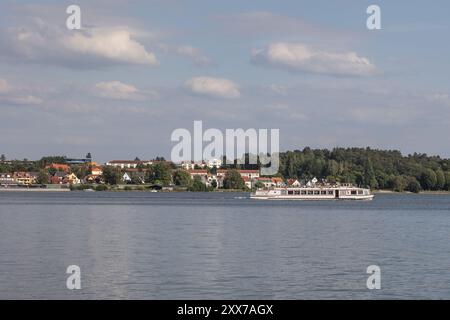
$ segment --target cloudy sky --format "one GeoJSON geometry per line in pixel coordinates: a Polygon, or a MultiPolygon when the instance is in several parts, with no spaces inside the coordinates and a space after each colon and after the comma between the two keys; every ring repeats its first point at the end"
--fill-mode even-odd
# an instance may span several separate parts
{"type": "Polygon", "coordinates": [[[169,157],[173,144],[169,137],[175,128],[193,129],[193,120],[202,120],[205,128],[279,128],[281,150],[351,146],[398,149],[405,153],[422,152],[450,157],[450,61],[449,21],[450,4],[447,0],[423,1],[372,1],[352,0],[328,1],[208,0],[18,1],[2,0],[0,6],[0,152],[11,158],[39,158],[44,155],[57,154],[80,158],[90,151],[97,161],[121,158],[151,158],[158,155],[169,157]],[[369,31],[366,27],[366,8],[374,2],[381,7],[382,30],[369,31]],[[68,30],[66,9],[71,3],[81,6],[82,30],[68,30]]]}

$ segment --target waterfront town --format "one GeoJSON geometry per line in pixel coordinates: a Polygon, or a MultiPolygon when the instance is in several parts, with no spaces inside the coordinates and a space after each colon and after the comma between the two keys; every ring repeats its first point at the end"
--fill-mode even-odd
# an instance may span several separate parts
{"type": "Polygon", "coordinates": [[[381,150],[368,148],[355,148],[313,149],[306,147],[301,150],[281,152],[278,173],[272,177],[262,175],[258,164],[249,164],[248,155],[240,160],[241,164],[235,159],[231,165],[222,159],[207,159],[203,161],[174,163],[159,156],[151,160],[142,160],[138,157],[126,160],[110,160],[101,164],[93,160],[90,152],[83,158],[69,158],[65,156],[47,156],[35,161],[24,160],[9,160],[4,154],[0,155],[0,190],[22,190],[26,189],[55,190],[82,190],[86,189],[101,190],[176,190],[184,191],[244,190],[279,187],[291,187],[326,184],[336,185],[349,184],[374,190],[387,190],[397,192],[450,192],[450,159],[418,153],[403,155],[399,150],[381,150]]]}
{"type": "Polygon", "coordinates": [[[137,157],[133,160],[110,160],[103,164],[95,163],[88,153],[86,158],[75,159],[62,157],[46,157],[38,161],[18,160],[7,161],[4,156],[0,162],[0,189],[23,189],[74,190],[93,189],[98,191],[109,190],[108,186],[119,186],[118,190],[170,190],[211,191],[221,189],[232,189],[249,190],[257,188],[283,187],[289,185],[296,186],[300,184],[298,180],[294,179],[285,180],[280,177],[262,177],[259,170],[232,168],[223,165],[222,160],[216,159],[201,161],[189,161],[178,163],[174,163],[158,157],[152,160],[141,160],[137,157]],[[15,170],[8,172],[7,167],[15,170]]]}

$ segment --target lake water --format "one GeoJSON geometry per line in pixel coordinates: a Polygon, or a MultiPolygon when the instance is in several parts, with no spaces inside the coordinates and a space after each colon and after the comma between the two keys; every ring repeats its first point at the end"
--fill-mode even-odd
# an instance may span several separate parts
{"type": "Polygon", "coordinates": [[[251,200],[248,193],[149,193],[69,192],[65,193],[37,192],[0,192],[0,299],[7,299],[318,299],[363,299],[450,298],[450,195],[414,195],[378,194],[372,202],[333,201],[325,202],[251,200]],[[66,267],[77,264],[81,269],[81,290],[67,290],[66,285],[66,267]],[[378,265],[381,269],[381,290],[369,290],[366,286],[368,265],[378,265]]]}

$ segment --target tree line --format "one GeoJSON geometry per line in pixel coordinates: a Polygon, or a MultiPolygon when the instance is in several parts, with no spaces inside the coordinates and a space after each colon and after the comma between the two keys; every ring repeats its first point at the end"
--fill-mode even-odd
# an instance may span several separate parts
{"type": "Polygon", "coordinates": [[[323,149],[312,149],[307,147],[302,150],[297,150],[280,153],[280,162],[279,175],[285,178],[308,179],[314,177],[325,179],[329,182],[351,183],[363,187],[369,187],[373,189],[388,189],[400,192],[404,191],[417,192],[424,190],[450,190],[450,159],[443,159],[438,156],[432,156],[416,153],[405,156],[396,150],[382,150],[367,148],[335,148],[331,150],[323,149]]]}

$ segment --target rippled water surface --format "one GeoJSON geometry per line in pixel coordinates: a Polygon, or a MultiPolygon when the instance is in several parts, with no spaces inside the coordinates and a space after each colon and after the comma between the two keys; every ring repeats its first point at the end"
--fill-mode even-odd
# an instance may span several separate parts
{"type": "Polygon", "coordinates": [[[49,299],[262,299],[361,299],[450,298],[450,195],[402,195],[380,194],[371,202],[334,201],[326,202],[250,200],[247,193],[147,193],[69,192],[65,193],[37,192],[0,192],[0,298],[49,299]],[[66,267],[77,264],[81,268],[82,290],[66,290],[66,267]],[[381,267],[381,290],[368,290],[366,268],[374,264],[381,267]]]}

